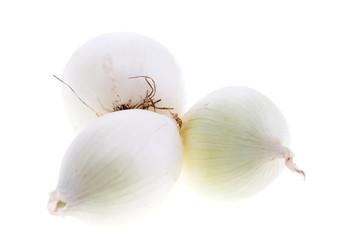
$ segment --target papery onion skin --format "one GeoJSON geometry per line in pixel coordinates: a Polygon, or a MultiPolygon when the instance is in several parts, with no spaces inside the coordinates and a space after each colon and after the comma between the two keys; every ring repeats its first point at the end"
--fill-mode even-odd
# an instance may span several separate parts
{"type": "Polygon", "coordinates": [[[182,159],[182,144],[178,129],[175,121],[167,116],[144,110],[126,110],[108,114],[99,118],[79,133],[66,152],[61,167],[59,180],[56,190],[52,193],[47,207],[52,214],[63,216],[73,216],[83,221],[94,224],[103,225],[121,224],[131,222],[147,214],[164,200],[176,182],[181,171],[182,159]]]}
{"type": "Polygon", "coordinates": [[[196,104],[184,114],[181,134],[184,146],[183,181],[193,190],[202,195],[213,199],[226,201],[243,199],[254,195],[266,187],[278,176],[286,162],[296,167],[292,162],[293,155],[289,149],[290,145],[290,137],[288,125],[282,113],[268,97],[254,90],[246,87],[226,87],[211,93],[196,104]]]}
{"type": "MultiPolygon", "coordinates": [[[[65,67],[62,80],[69,84],[79,96],[92,108],[101,115],[108,113],[116,105],[128,103],[129,100],[136,103],[146,96],[147,91],[151,90],[144,78],[129,78],[139,76],[147,76],[155,80],[156,90],[155,100],[162,99],[156,106],[160,107],[173,108],[172,111],[180,116],[185,112],[186,95],[181,71],[176,61],[173,56],[164,46],[148,37],[134,33],[121,32],[119,33],[111,33],[98,36],[90,40],[77,49],[71,57],[65,67]]],[[[97,118],[96,113],[92,111],[81,102],[76,97],[69,88],[63,85],[63,97],[66,110],[72,124],[75,129],[80,130],[97,118]]],[[[170,115],[169,111],[165,110],[156,110],[158,112],[170,115]]]]}

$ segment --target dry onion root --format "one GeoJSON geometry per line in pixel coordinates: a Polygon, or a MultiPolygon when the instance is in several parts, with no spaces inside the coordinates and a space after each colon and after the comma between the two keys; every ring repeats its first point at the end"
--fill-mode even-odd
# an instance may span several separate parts
{"type": "MultiPolygon", "coordinates": [[[[148,76],[136,76],[134,77],[129,77],[129,79],[144,78],[147,83],[150,87],[151,91],[146,90],[146,95],[142,98],[136,103],[132,103],[132,99],[129,99],[127,103],[121,103],[124,102],[120,99],[113,103],[113,109],[108,109],[103,105],[98,97],[98,101],[104,110],[109,113],[124,110],[136,109],[147,110],[151,110],[155,112],[158,110],[168,110],[172,118],[176,121],[179,128],[180,129],[182,125],[182,121],[177,113],[173,113],[172,110],[175,108],[165,107],[158,107],[157,104],[163,99],[155,99],[156,91],[156,85],[155,80],[148,76]]],[[[99,113],[85,102],[76,92],[70,85],[55,75],[52,76],[54,77],[68,87],[78,100],[88,108],[95,113],[98,118],[104,115],[104,114],[99,113]]]]}

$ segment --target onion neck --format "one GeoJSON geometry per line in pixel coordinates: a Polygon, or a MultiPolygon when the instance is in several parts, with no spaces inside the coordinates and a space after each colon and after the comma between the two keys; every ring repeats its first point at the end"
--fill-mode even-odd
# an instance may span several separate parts
{"type": "Polygon", "coordinates": [[[305,172],[297,168],[297,166],[293,161],[294,155],[290,149],[281,145],[273,145],[270,149],[270,151],[272,155],[273,158],[284,158],[285,160],[285,166],[291,170],[292,171],[302,175],[304,178],[305,179],[306,177],[305,172]]]}
{"type": "Polygon", "coordinates": [[[47,207],[51,215],[61,215],[62,210],[66,208],[67,206],[67,204],[64,198],[58,190],[56,190],[52,192],[50,198],[48,202],[48,206],[47,207]]]}

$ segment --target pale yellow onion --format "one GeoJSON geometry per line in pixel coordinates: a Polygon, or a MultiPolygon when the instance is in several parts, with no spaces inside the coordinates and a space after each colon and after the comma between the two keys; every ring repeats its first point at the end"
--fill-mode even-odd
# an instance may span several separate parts
{"type": "Polygon", "coordinates": [[[48,205],[49,213],[61,216],[72,216],[84,221],[97,224],[120,224],[135,220],[145,215],[164,200],[174,185],[180,173],[182,162],[182,144],[176,122],[167,116],[144,110],[125,110],[107,114],[99,118],[79,133],[68,149],[62,162],[58,184],[56,190],[52,192],[48,205]]]}
{"type": "Polygon", "coordinates": [[[226,87],[213,92],[194,105],[183,117],[183,126],[181,132],[184,148],[183,179],[191,189],[205,196],[219,200],[236,200],[252,196],[262,190],[277,177],[285,165],[291,169],[305,175],[302,171],[297,169],[292,160],[293,155],[290,149],[290,138],[288,126],[284,117],[278,108],[274,105],[272,101],[262,94],[252,89],[244,87],[226,87]]]}
{"type": "MultiPolygon", "coordinates": [[[[71,86],[79,97],[85,101],[88,107],[80,101],[68,87],[63,86],[63,98],[66,110],[70,120],[74,128],[80,130],[97,118],[96,113],[89,108],[94,109],[98,114],[102,115],[112,111],[115,106],[126,104],[131,100],[134,104],[145,98],[147,91],[151,93],[151,88],[147,83],[143,77],[133,78],[130,77],[147,76],[155,80],[156,93],[153,100],[162,100],[155,106],[160,107],[172,108],[171,112],[176,113],[180,116],[184,113],[185,107],[185,89],[180,68],[173,56],[164,46],[152,39],[136,33],[121,32],[119,33],[111,33],[98,36],[90,40],[81,46],[73,53],[65,67],[62,79],[71,86]]],[[[156,110],[160,113],[170,115],[168,110],[156,110]]]]}

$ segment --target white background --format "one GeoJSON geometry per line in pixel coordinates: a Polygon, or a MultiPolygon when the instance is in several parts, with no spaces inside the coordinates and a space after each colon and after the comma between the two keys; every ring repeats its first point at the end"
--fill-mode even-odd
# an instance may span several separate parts
{"type": "Polygon", "coordinates": [[[0,193],[1,239],[249,239],[347,239],[348,208],[347,204],[348,132],[348,97],[346,84],[348,75],[348,10],[347,1],[294,0],[290,1],[179,1],[99,1],[1,1],[0,6],[0,72],[1,82],[0,95],[1,113],[0,138],[1,144],[0,193]],[[209,92],[220,87],[230,85],[245,85],[256,89],[270,97],[282,110],[291,128],[293,152],[296,156],[295,161],[307,174],[306,181],[286,169],[269,187],[256,196],[243,201],[223,203],[211,201],[194,195],[179,183],[165,204],[148,217],[132,225],[109,228],[89,226],[74,219],[49,216],[46,206],[49,192],[55,188],[62,156],[75,134],[65,115],[61,97],[61,84],[52,78],[52,74],[62,75],[65,64],[76,48],[89,39],[100,34],[120,31],[130,31],[144,34],[162,43],[174,54],[184,73],[189,95],[189,106],[209,92]]]}

